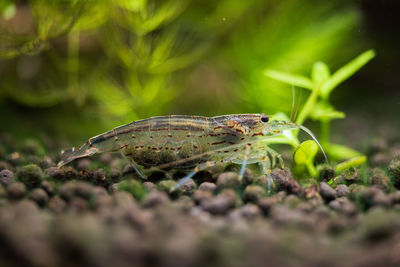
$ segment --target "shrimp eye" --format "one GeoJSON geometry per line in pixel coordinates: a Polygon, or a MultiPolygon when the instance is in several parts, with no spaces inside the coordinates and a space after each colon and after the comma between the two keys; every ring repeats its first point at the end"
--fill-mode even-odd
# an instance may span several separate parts
{"type": "Polygon", "coordinates": [[[269,117],[265,115],[264,114],[261,118],[261,121],[265,123],[267,123],[269,121],[269,117]]]}

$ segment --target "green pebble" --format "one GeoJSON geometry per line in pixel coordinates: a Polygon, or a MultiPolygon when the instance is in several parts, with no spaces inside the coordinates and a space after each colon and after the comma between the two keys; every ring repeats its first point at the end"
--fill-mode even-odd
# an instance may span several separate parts
{"type": "Polygon", "coordinates": [[[145,197],[146,193],[146,190],[140,182],[136,180],[130,179],[128,179],[116,184],[116,186],[117,190],[124,191],[129,193],[137,200],[141,200],[145,197]]]}
{"type": "Polygon", "coordinates": [[[17,171],[16,176],[18,177],[19,181],[23,182],[28,188],[32,188],[40,186],[41,183],[44,177],[44,174],[41,168],[35,164],[30,164],[21,168],[17,171]]]}

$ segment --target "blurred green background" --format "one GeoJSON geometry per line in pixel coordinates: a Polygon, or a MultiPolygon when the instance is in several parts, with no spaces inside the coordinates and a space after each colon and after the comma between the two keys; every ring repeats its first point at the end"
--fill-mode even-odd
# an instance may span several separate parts
{"type": "MultiPolygon", "coordinates": [[[[201,1],[179,0],[52,1],[48,0],[17,1],[0,0],[0,130],[19,138],[48,136],[56,140],[81,141],[117,126],[137,119],[166,114],[192,114],[209,116],[233,113],[291,113],[293,93],[292,87],[268,78],[263,73],[266,68],[308,76],[314,61],[325,61],[333,71],[364,51],[373,47],[377,54],[375,59],[337,89],[332,96],[332,101],[337,108],[346,112],[348,119],[335,121],[333,131],[338,137],[367,136],[388,131],[386,126],[397,127],[400,101],[398,70],[400,66],[399,34],[400,22],[397,17],[400,7],[399,1],[350,0],[323,1],[311,0],[282,0],[278,1],[244,0],[201,1]]],[[[310,92],[296,87],[295,102],[301,106],[310,92]]]]}

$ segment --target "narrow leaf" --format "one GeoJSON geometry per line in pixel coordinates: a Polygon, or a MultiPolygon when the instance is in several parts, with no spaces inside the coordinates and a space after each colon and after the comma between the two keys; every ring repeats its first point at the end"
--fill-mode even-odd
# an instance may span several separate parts
{"type": "Polygon", "coordinates": [[[319,62],[315,62],[312,69],[312,80],[315,85],[320,85],[324,82],[329,79],[330,75],[330,71],[328,66],[323,62],[317,61],[319,62]]]}
{"type": "Polygon", "coordinates": [[[359,56],[348,63],[335,72],[327,82],[322,86],[321,91],[321,95],[326,98],[335,87],[347,79],[351,76],[367,63],[374,57],[375,57],[375,53],[373,50],[369,50],[359,55],[359,56]]]}
{"type": "Polygon", "coordinates": [[[295,86],[301,87],[306,89],[313,90],[313,82],[308,78],[304,76],[300,75],[298,75],[290,74],[278,71],[268,69],[263,73],[267,76],[275,80],[295,86]]]}

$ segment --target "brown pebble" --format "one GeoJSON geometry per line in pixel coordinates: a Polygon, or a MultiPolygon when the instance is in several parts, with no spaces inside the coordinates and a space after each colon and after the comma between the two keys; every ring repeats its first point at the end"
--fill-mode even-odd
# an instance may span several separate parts
{"type": "MultiPolygon", "coordinates": [[[[2,185],[0,183],[0,199],[3,198],[7,197],[7,192],[6,188],[2,185]]],[[[0,205],[1,207],[1,203],[0,205]]]]}
{"type": "Polygon", "coordinates": [[[321,182],[320,184],[320,188],[319,192],[321,196],[324,200],[328,201],[328,202],[336,198],[336,191],[332,188],[325,182],[321,182]]]}
{"type": "Polygon", "coordinates": [[[13,199],[21,199],[25,196],[26,192],[26,185],[20,182],[15,182],[10,184],[7,187],[8,196],[13,199]]]}
{"type": "Polygon", "coordinates": [[[384,153],[380,152],[379,152],[370,157],[370,162],[371,166],[381,167],[386,166],[388,165],[390,161],[390,157],[384,153]]]}
{"type": "Polygon", "coordinates": [[[301,195],[303,194],[303,190],[299,183],[295,180],[294,179],[289,169],[288,168],[282,169],[276,168],[278,169],[274,169],[271,173],[271,176],[276,186],[278,191],[282,190],[287,192],[291,194],[301,195]]]}
{"type": "Polygon", "coordinates": [[[251,204],[247,204],[245,205],[239,209],[241,216],[247,219],[253,219],[258,217],[261,215],[261,211],[259,207],[257,205],[251,204]]]}
{"type": "Polygon", "coordinates": [[[218,176],[217,183],[216,183],[218,188],[236,188],[240,186],[241,182],[239,179],[239,175],[235,172],[224,172],[218,176]]]}
{"type": "Polygon", "coordinates": [[[388,195],[388,199],[389,198],[392,205],[400,204],[400,191],[396,191],[391,193],[388,195]]]}
{"type": "Polygon", "coordinates": [[[42,207],[45,206],[49,198],[46,192],[46,191],[41,188],[37,188],[31,191],[29,198],[34,201],[40,206],[42,207]]]}
{"type": "Polygon", "coordinates": [[[235,207],[236,201],[236,194],[233,190],[229,189],[225,189],[218,195],[210,199],[204,200],[201,204],[204,210],[209,212],[212,214],[216,215],[220,215],[227,214],[229,210],[235,207]]]}
{"type": "Polygon", "coordinates": [[[63,180],[64,178],[64,173],[62,169],[57,167],[50,167],[46,169],[45,170],[45,174],[50,177],[56,180],[63,180]]]}
{"type": "Polygon", "coordinates": [[[213,193],[210,191],[202,190],[198,189],[200,190],[196,190],[193,195],[193,199],[197,205],[203,205],[201,204],[205,201],[211,200],[209,199],[213,198],[213,193]]]}
{"type": "Polygon", "coordinates": [[[354,216],[357,212],[357,208],[355,204],[345,197],[342,197],[335,200],[334,200],[329,203],[329,206],[331,209],[348,216],[354,216]]]}
{"type": "Polygon", "coordinates": [[[248,185],[245,189],[243,195],[243,201],[246,202],[250,202],[255,203],[261,198],[265,195],[265,190],[261,186],[255,185],[248,185]]]}
{"type": "Polygon", "coordinates": [[[90,160],[86,158],[81,158],[83,159],[79,159],[76,163],[76,166],[77,170],[82,171],[86,171],[89,167],[91,163],[91,160],[90,160]]]}
{"type": "Polygon", "coordinates": [[[147,181],[143,183],[143,186],[147,189],[145,190],[150,191],[156,188],[156,186],[153,182],[147,181]]]}
{"type": "Polygon", "coordinates": [[[244,181],[246,184],[250,184],[253,183],[254,179],[254,177],[253,173],[250,169],[246,168],[245,169],[243,176],[244,181]]]}
{"type": "Polygon", "coordinates": [[[167,194],[165,192],[156,190],[152,190],[146,197],[143,201],[141,205],[145,208],[152,208],[160,205],[169,202],[169,198],[167,194]]]}
{"type": "Polygon", "coordinates": [[[54,194],[54,186],[48,181],[42,181],[41,185],[40,187],[45,190],[48,195],[51,196],[54,194]]]}
{"type": "Polygon", "coordinates": [[[68,208],[74,212],[80,213],[84,211],[88,210],[89,206],[87,202],[84,198],[80,197],[73,197],[69,202],[69,204],[68,208]]]}
{"type": "Polygon", "coordinates": [[[278,204],[278,199],[275,197],[264,197],[259,199],[258,203],[257,203],[261,210],[265,215],[268,215],[273,205],[274,206],[277,202],[278,204]]]}
{"type": "Polygon", "coordinates": [[[192,180],[194,179],[190,179],[183,184],[182,185],[179,189],[180,192],[185,193],[193,193],[196,188],[196,183],[192,180]]]}
{"type": "Polygon", "coordinates": [[[111,196],[107,194],[99,194],[95,196],[92,201],[92,204],[95,210],[100,210],[103,208],[107,207],[111,207],[113,203],[113,200],[111,196]]]}
{"type": "Polygon", "coordinates": [[[14,181],[14,173],[11,171],[7,169],[4,169],[0,171],[0,184],[6,186],[10,184],[14,181]]]}
{"type": "Polygon", "coordinates": [[[67,205],[67,204],[63,199],[58,196],[55,196],[50,199],[48,203],[48,209],[53,212],[57,214],[59,214],[64,211],[67,205]]]}
{"type": "Polygon", "coordinates": [[[346,185],[342,184],[340,184],[335,188],[336,194],[336,196],[339,197],[344,197],[348,195],[349,193],[349,189],[346,185]]]}
{"type": "Polygon", "coordinates": [[[216,188],[216,184],[214,183],[208,182],[204,182],[200,184],[199,189],[199,190],[208,191],[212,193],[215,192],[216,188]]]}
{"type": "Polygon", "coordinates": [[[89,200],[93,193],[93,188],[94,188],[90,183],[80,181],[75,184],[75,190],[74,194],[87,200],[89,200]]]}
{"type": "Polygon", "coordinates": [[[3,169],[7,169],[11,171],[13,170],[13,168],[11,164],[5,161],[0,161],[0,171],[5,170],[3,169]]]}
{"type": "Polygon", "coordinates": [[[100,162],[105,165],[109,165],[111,162],[113,158],[111,153],[103,153],[100,157],[100,162]]]}
{"type": "Polygon", "coordinates": [[[75,196],[76,188],[76,182],[72,181],[71,181],[64,184],[60,187],[59,192],[60,197],[67,201],[69,201],[75,196]]]}

